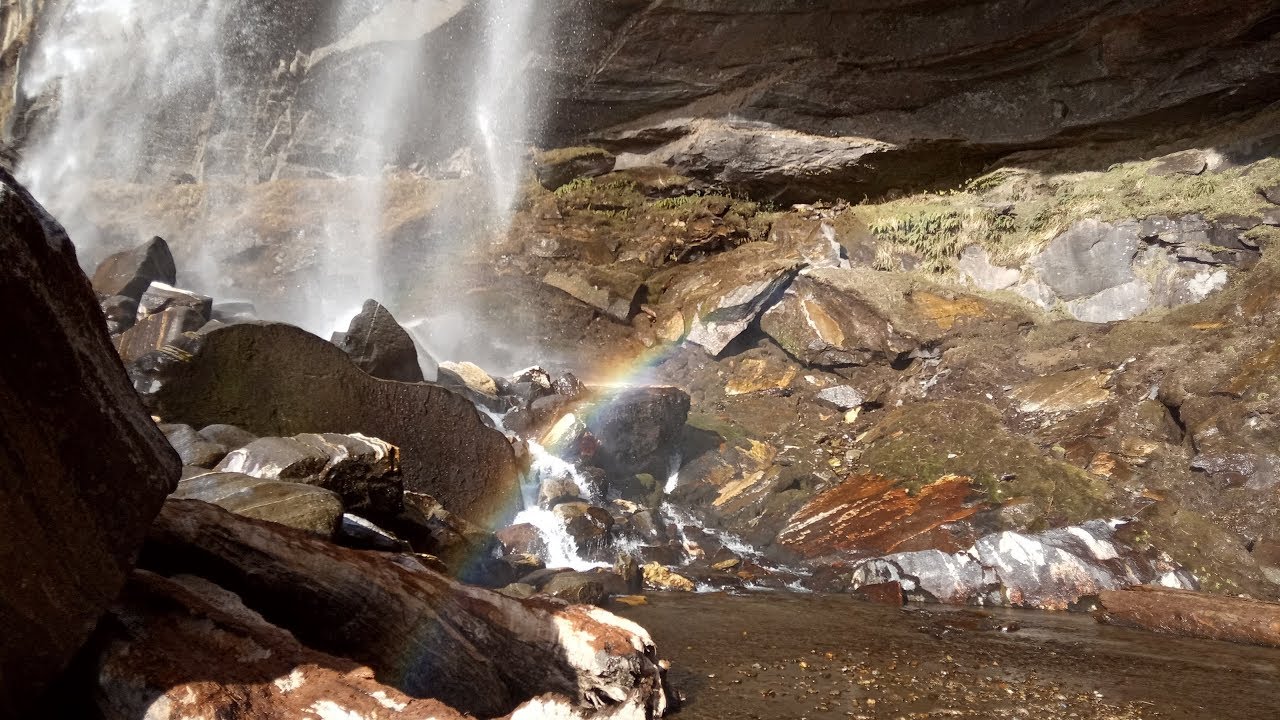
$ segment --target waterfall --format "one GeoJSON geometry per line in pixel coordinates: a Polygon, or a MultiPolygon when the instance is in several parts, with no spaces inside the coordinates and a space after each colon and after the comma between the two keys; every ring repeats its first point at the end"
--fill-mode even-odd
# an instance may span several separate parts
{"type": "Polygon", "coordinates": [[[526,70],[549,21],[526,0],[347,0],[325,5],[266,5],[245,0],[62,0],[62,11],[47,13],[25,64],[20,101],[21,180],[67,227],[87,266],[152,234],[168,235],[180,262],[180,284],[222,298],[234,290],[266,303],[270,318],[290,321],[324,335],[351,317],[369,296],[394,305],[400,285],[458,279],[451,257],[505,229],[523,170],[530,133],[536,130],[526,70]],[[392,199],[436,208],[395,240],[422,263],[387,252],[392,199]],[[227,218],[296,212],[306,205],[307,220],[285,237],[253,238],[254,222],[228,223],[227,218]],[[265,210],[251,206],[269,183],[290,184],[306,201],[281,200],[265,210]],[[402,191],[461,176],[466,179],[428,197],[402,191]],[[226,276],[235,263],[260,262],[245,279],[226,276]],[[472,158],[460,172],[453,168],[460,156],[472,158]],[[252,296],[257,289],[275,293],[270,300],[252,296]],[[119,227],[129,227],[137,236],[120,238],[119,227]],[[255,252],[281,256],[251,261],[255,252]]]}

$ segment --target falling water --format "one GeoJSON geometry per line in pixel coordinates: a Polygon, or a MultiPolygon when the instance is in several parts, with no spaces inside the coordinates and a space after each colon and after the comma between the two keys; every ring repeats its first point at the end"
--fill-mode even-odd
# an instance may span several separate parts
{"type": "MultiPolygon", "coordinates": [[[[21,180],[68,228],[86,264],[153,234],[167,234],[179,257],[180,284],[223,298],[239,279],[225,277],[228,257],[244,250],[211,230],[216,219],[243,215],[261,183],[285,179],[326,182],[335,188],[313,209],[321,216],[317,228],[297,228],[292,258],[278,263],[279,316],[325,335],[373,296],[394,306],[398,284],[425,283],[455,270],[445,258],[505,226],[520,182],[529,134],[536,126],[525,69],[547,21],[528,0],[354,0],[289,11],[232,0],[63,0],[62,12],[49,12],[26,61],[21,87],[21,180]],[[433,180],[454,156],[470,154],[473,176],[466,188],[442,199],[408,243],[417,243],[414,256],[432,259],[420,266],[386,253],[390,185],[397,177],[433,180]],[[192,185],[181,227],[173,219],[173,208],[115,207],[99,191],[105,186],[169,189],[192,185]],[[131,212],[128,223],[141,237],[122,237],[101,225],[131,212]]],[[[249,290],[272,279],[248,278],[249,290]]]]}

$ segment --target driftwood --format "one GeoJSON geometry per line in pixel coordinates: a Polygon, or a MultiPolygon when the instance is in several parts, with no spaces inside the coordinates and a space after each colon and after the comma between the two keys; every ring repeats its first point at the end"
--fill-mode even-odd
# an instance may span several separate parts
{"type": "Polygon", "coordinates": [[[164,574],[200,575],[235,594],[267,621],[292,632],[304,645],[373,668],[379,681],[414,697],[437,699],[462,712],[482,717],[504,716],[525,702],[550,693],[566,696],[580,708],[605,710],[610,717],[659,717],[668,709],[668,695],[653,644],[643,628],[602,610],[547,601],[520,601],[459,583],[419,565],[412,558],[344,549],[300,531],[237,516],[198,501],[169,501],[157,519],[141,560],[143,568],[164,574]]]}
{"type": "Polygon", "coordinates": [[[1218,595],[1148,586],[1119,591],[1104,591],[1099,595],[1102,607],[1095,615],[1099,622],[1193,637],[1275,647],[1280,647],[1280,604],[1218,595]]]}

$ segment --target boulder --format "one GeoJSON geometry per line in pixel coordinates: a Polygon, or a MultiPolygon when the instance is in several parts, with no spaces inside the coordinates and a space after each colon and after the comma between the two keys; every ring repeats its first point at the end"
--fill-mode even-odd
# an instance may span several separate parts
{"type": "Polygon", "coordinates": [[[216,505],[239,515],[276,523],[329,538],[334,536],[343,516],[343,502],[336,493],[316,486],[292,482],[266,480],[235,472],[211,472],[184,478],[179,484],[172,497],[176,499],[198,500],[216,505]]]}
{"type": "Polygon", "coordinates": [[[122,333],[134,326],[137,320],[138,308],[138,301],[124,296],[111,296],[101,301],[101,307],[107,320],[108,333],[114,337],[122,333]]]}
{"type": "Polygon", "coordinates": [[[110,614],[112,620],[101,635],[91,659],[95,688],[75,689],[91,701],[103,720],[174,720],[196,717],[295,718],[311,717],[354,718],[403,718],[407,720],[465,720],[466,716],[436,700],[414,698],[377,680],[373,668],[303,646],[290,632],[267,621],[234,594],[202,578],[186,575],[167,578],[137,570],[110,614]]]}
{"type": "Polygon", "coordinates": [[[665,311],[661,318],[663,340],[677,341],[683,338],[701,347],[712,356],[718,355],[753,323],[759,315],[772,305],[793,280],[803,265],[801,261],[776,257],[777,248],[770,243],[751,243],[689,266],[672,280],[660,299],[665,311]]]}
{"type": "Polygon", "coordinates": [[[1090,219],[1078,222],[1056,238],[1038,255],[1029,262],[1038,272],[1040,278],[1061,299],[1071,301],[1095,295],[1109,289],[1135,281],[1132,265],[1139,248],[1138,224],[1134,222],[1112,224],[1090,219]]]}
{"type": "Polygon", "coordinates": [[[208,468],[212,468],[225,458],[228,453],[228,448],[216,442],[212,442],[187,425],[167,425],[160,427],[170,444],[178,453],[184,466],[194,466],[208,468]]]}
{"type": "Polygon", "coordinates": [[[609,594],[596,574],[584,572],[570,572],[557,574],[541,587],[541,593],[564,600],[572,604],[593,605],[601,605],[608,599],[609,594]]]}
{"type": "Polygon", "coordinates": [[[360,313],[355,316],[338,346],[350,355],[353,361],[358,367],[374,377],[380,379],[414,383],[425,381],[418,357],[418,351],[413,339],[385,307],[373,300],[366,300],[360,313]]]}
{"type": "Polygon", "coordinates": [[[180,357],[166,356],[134,368],[135,383],[155,411],[167,421],[199,426],[225,422],[261,436],[286,436],[323,430],[377,437],[401,449],[400,464],[405,489],[430,494],[451,511],[482,524],[501,525],[510,520],[520,496],[514,452],[504,435],[484,425],[474,406],[465,399],[439,386],[378,380],[359,370],[342,350],[298,328],[280,324],[243,323],[216,329],[193,339],[180,357]]]}
{"type": "Polygon", "coordinates": [[[543,558],[547,557],[547,550],[546,543],[539,531],[533,524],[521,523],[498,530],[496,534],[497,539],[501,543],[506,554],[527,555],[543,558]]]}
{"type": "Polygon", "coordinates": [[[575,179],[597,177],[612,172],[617,161],[613,154],[603,149],[591,147],[569,147],[540,152],[533,157],[534,172],[539,182],[546,190],[555,190],[575,179]]]}
{"type": "Polygon", "coordinates": [[[579,501],[584,500],[582,490],[570,475],[553,475],[544,479],[539,487],[538,506],[546,509],[550,509],[562,503],[579,501]]]}
{"type": "Polygon", "coordinates": [[[478,366],[469,362],[444,362],[439,365],[439,384],[450,388],[467,389],[489,396],[495,396],[498,392],[497,384],[491,376],[478,366]]]}
{"type": "Polygon", "coordinates": [[[666,478],[672,470],[671,464],[678,450],[690,409],[690,397],[685,391],[673,387],[649,387],[624,390],[598,399],[591,411],[585,413],[588,431],[599,443],[592,462],[613,477],[623,478],[647,472],[656,477],[666,478]]]}
{"type": "Polygon", "coordinates": [[[410,543],[417,552],[429,554],[438,558],[457,575],[464,575],[480,561],[493,556],[498,544],[493,534],[449,512],[433,497],[419,493],[405,492],[403,498],[404,509],[399,516],[383,520],[387,527],[410,543]]]}
{"type": "Polygon", "coordinates": [[[960,553],[948,554],[938,550],[902,553],[864,561],[854,568],[853,587],[898,581],[910,597],[954,604],[987,604],[1063,611],[1076,605],[1080,600],[1104,591],[1151,583],[1182,589],[1198,589],[1198,583],[1193,575],[1156,550],[1139,551],[1118,539],[1116,529],[1124,524],[1098,520],[1032,535],[1008,531],[983,537],[975,545],[960,553]]]}
{"type": "Polygon", "coordinates": [[[191,309],[204,322],[211,320],[213,303],[212,298],[154,280],[143,294],[138,305],[138,321],[140,322],[151,316],[160,314],[172,308],[181,307],[191,309]]]}
{"type": "Polygon", "coordinates": [[[288,481],[318,486],[338,493],[348,509],[397,514],[402,506],[402,486],[398,471],[398,449],[380,440],[357,435],[328,434],[304,434],[291,438],[262,438],[228,454],[217,466],[218,471],[241,473],[261,479],[288,481]]]}
{"type": "Polygon", "coordinates": [[[651,640],[640,627],[592,607],[550,607],[544,602],[523,602],[491,592],[462,585],[430,570],[394,562],[392,556],[344,549],[288,528],[239,517],[204,503],[173,501],[166,505],[149,537],[143,564],[153,571],[199,575],[238,595],[243,603],[311,648],[369,666],[381,681],[413,697],[437,699],[463,712],[483,717],[501,716],[546,693],[563,694],[580,707],[659,717],[668,709],[668,694],[651,640]]]}
{"type": "Polygon", "coordinates": [[[390,552],[408,552],[412,550],[409,544],[368,520],[353,514],[347,513],[342,515],[336,541],[348,547],[390,552]]]}
{"type": "Polygon", "coordinates": [[[115,344],[122,360],[127,364],[131,364],[146,354],[160,350],[182,338],[184,334],[200,330],[206,324],[206,319],[197,311],[188,307],[179,306],[168,309],[157,314],[147,316],[116,337],[115,344]]]}
{"type": "MultiPolygon", "coordinates": [[[[0,299],[6,308],[0,323],[0,483],[6,533],[0,544],[0,623],[7,635],[0,649],[0,716],[24,717],[35,711],[31,704],[74,654],[123,585],[146,529],[180,476],[180,460],[137,399],[112,348],[98,300],[77,263],[75,249],[62,229],[8,173],[0,168],[0,250],[7,261],[0,268],[0,299]]],[[[123,282],[106,293],[114,296],[129,283],[123,282]]]]}
{"type": "Polygon", "coordinates": [[[158,236],[137,247],[111,255],[97,267],[92,280],[93,289],[102,297],[123,296],[138,302],[154,281],[173,285],[176,281],[176,264],[166,241],[158,236]]]}
{"type": "Polygon", "coordinates": [[[219,424],[213,424],[199,430],[199,435],[210,442],[223,446],[229,451],[241,448],[258,439],[256,435],[233,425],[219,424]]]}
{"type": "Polygon", "coordinates": [[[611,533],[614,523],[612,516],[606,510],[581,502],[559,504],[552,511],[564,525],[566,532],[573,540],[581,558],[599,558],[606,557],[611,543],[611,533]]]}
{"type": "Polygon", "coordinates": [[[657,563],[649,563],[642,567],[645,586],[657,590],[675,592],[696,592],[696,585],[690,580],[657,563]]]}
{"type": "Polygon", "coordinates": [[[1183,175],[1200,175],[1208,169],[1209,161],[1205,153],[1199,150],[1188,150],[1167,155],[1156,159],[1148,170],[1148,174],[1154,176],[1183,175]]]}

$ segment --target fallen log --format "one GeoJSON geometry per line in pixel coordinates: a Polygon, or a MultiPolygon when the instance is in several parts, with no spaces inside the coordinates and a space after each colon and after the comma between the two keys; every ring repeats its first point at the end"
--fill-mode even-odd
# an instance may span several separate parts
{"type": "Polygon", "coordinates": [[[606,711],[610,717],[660,717],[669,707],[670,698],[651,638],[640,626],[599,609],[544,600],[520,601],[458,582],[401,557],[341,548],[307,533],[235,515],[203,502],[171,500],[165,505],[143,550],[142,567],[164,575],[199,575],[234,593],[268,622],[292,632],[303,644],[334,656],[350,658],[375,670],[378,680],[416,698],[431,698],[478,717],[497,717],[513,711],[522,703],[549,694],[568,696],[580,709],[606,711]]]}
{"type": "Polygon", "coordinates": [[[1201,638],[1275,647],[1280,647],[1280,604],[1262,601],[1151,586],[1143,586],[1121,591],[1104,591],[1099,594],[1101,607],[1094,616],[1101,623],[1201,638]]]}

